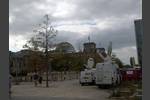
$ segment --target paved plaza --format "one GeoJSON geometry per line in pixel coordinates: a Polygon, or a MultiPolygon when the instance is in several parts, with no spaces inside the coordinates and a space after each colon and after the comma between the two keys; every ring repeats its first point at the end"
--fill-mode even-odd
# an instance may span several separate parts
{"type": "Polygon", "coordinates": [[[63,81],[53,82],[49,82],[49,88],[46,88],[45,85],[45,81],[41,86],[35,87],[34,88],[34,84],[30,82],[22,83],[19,85],[13,85],[12,88],[12,95],[11,100],[108,100],[109,94],[110,91],[106,89],[100,89],[96,86],[82,86],[80,85],[78,80],[71,80],[67,81],[63,81]]]}

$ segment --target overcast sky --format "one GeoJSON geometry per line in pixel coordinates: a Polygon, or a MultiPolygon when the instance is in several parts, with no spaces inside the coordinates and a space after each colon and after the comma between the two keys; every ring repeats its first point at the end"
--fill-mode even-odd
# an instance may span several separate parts
{"type": "Polygon", "coordinates": [[[97,43],[97,47],[103,47],[107,49],[110,40],[113,44],[113,51],[125,64],[129,63],[129,57],[134,56],[137,60],[136,46],[134,26],[134,19],[142,19],[142,0],[10,0],[9,3],[9,50],[14,51],[18,51],[22,49],[22,45],[32,36],[34,27],[42,21],[45,14],[49,15],[52,22],[55,26],[58,31],[57,37],[55,41],[58,42],[62,42],[66,41],[71,43],[77,50],[83,43],[88,41],[88,36],[90,33],[91,41],[97,43]]]}

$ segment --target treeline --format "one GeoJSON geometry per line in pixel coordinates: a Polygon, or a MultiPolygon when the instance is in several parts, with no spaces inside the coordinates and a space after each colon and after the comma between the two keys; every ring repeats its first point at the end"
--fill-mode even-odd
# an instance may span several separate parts
{"type": "MultiPolygon", "coordinates": [[[[95,64],[99,62],[100,62],[104,61],[99,57],[97,53],[86,54],[86,53],[54,53],[49,53],[49,65],[51,69],[49,70],[54,71],[80,71],[84,69],[84,64],[87,64],[87,61],[89,57],[90,57],[94,58],[95,64]]],[[[20,63],[18,71],[18,73],[26,74],[26,73],[39,71],[41,72],[45,72],[46,70],[45,55],[44,57],[43,53],[31,52],[23,56],[16,61],[16,57],[10,57],[10,69],[11,73],[15,74],[16,72],[16,70],[15,70],[18,64],[19,63],[20,63]]],[[[119,67],[123,67],[123,65],[120,59],[119,58],[115,58],[116,61],[119,66],[119,67]]]]}

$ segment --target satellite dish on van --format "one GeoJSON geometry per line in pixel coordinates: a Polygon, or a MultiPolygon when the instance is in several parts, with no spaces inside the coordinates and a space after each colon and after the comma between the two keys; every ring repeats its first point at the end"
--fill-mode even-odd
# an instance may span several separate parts
{"type": "Polygon", "coordinates": [[[89,58],[87,62],[87,64],[86,68],[89,69],[93,68],[94,64],[94,59],[93,58],[89,58]]]}

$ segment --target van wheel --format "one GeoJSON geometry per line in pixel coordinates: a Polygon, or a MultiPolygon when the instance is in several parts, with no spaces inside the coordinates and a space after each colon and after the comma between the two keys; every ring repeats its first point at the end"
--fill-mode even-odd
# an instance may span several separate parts
{"type": "Polygon", "coordinates": [[[98,88],[102,88],[102,85],[98,85],[98,88]]]}
{"type": "Polygon", "coordinates": [[[84,83],[81,83],[81,86],[84,86],[84,83]]]}
{"type": "Polygon", "coordinates": [[[119,80],[116,80],[116,85],[117,85],[121,82],[119,80]]]}

